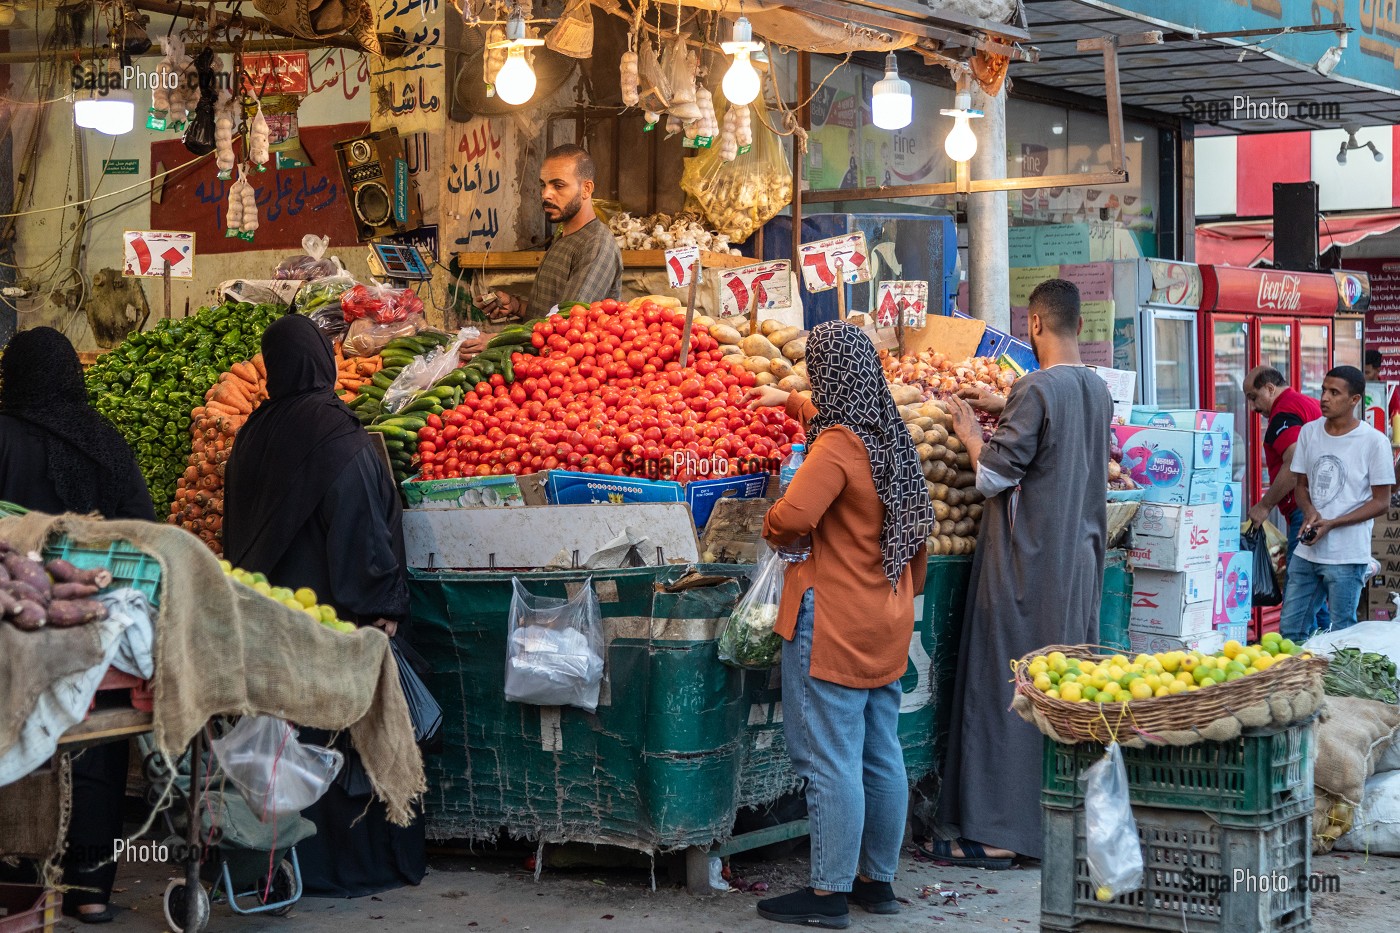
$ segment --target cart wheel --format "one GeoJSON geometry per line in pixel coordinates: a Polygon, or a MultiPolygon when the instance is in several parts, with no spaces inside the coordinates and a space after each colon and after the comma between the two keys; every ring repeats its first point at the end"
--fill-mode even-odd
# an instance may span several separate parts
{"type": "MultiPolygon", "coordinates": [[[[289,861],[284,860],[279,863],[271,880],[270,887],[265,903],[276,903],[290,900],[295,890],[295,877],[293,869],[289,861]]],[[[292,902],[267,912],[275,916],[284,916],[290,913],[296,902],[292,902]]]]}
{"type": "MultiPolygon", "coordinates": [[[[188,914],[186,883],[183,879],[174,879],[169,883],[164,896],[164,909],[167,926],[172,933],[185,933],[185,924],[188,914]]],[[[196,921],[189,933],[202,933],[209,921],[211,909],[208,895],[202,886],[196,887],[196,921]]]]}

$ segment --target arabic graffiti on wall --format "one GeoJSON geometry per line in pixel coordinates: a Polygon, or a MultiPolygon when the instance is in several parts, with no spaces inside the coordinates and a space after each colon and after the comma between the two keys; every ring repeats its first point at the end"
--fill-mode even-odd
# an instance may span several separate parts
{"type": "Polygon", "coordinates": [[[514,248],[513,233],[516,198],[507,183],[508,125],[504,119],[476,118],[469,123],[448,123],[448,163],[446,175],[446,240],[452,249],[460,251],[480,251],[514,248]]]}
{"type": "MultiPolygon", "coordinates": [[[[301,142],[313,159],[313,167],[253,174],[249,179],[256,192],[260,221],[254,244],[257,249],[298,249],[305,234],[329,236],[332,246],[356,244],[355,228],[333,150],[334,142],[364,133],[364,123],[300,128],[301,142]]],[[[227,190],[234,182],[218,179],[215,163],[207,160],[192,169],[170,176],[164,186],[160,203],[151,204],[151,226],[158,228],[178,228],[195,232],[202,254],[246,251],[248,243],[224,236],[224,219],[227,209],[227,190]]],[[[151,163],[153,174],[176,168],[193,158],[180,140],[167,140],[151,144],[151,163]]]]}

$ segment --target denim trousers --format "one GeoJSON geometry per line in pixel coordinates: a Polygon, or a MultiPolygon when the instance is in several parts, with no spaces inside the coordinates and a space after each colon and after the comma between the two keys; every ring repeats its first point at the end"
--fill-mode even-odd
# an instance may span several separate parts
{"type": "Polygon", "coordinates": [[[854,689],[814,678],[809,674],[814,618],[814,590],[804,593],[793,638],[784,643],[781,666],[785,740],[797,775],[805,780],[810,826],[811,887],[819,890],[850,892],[857,873],[876,881],[894,881],[904,836],[909,790],[897,728],[902,693],[899,681],[875,689],[854,689]]]}
{"type": "MultiPolygon", "coordinates": [[[[1286,560],[1291,561],[1298,544],[1304,519],[1302,509],[1298,507],[1288,521],[1287,534],[1287,545],[1286,560]]],[[[1324,598],[1316,613],[1315,628],[1319,630],[1328,630],[1330,623],[1330,616],[1327,602],[1324,593],[1324,598]]]]}
{"type": "Polygon", "coordinates": [[[1280,631],[1282,636],[1300,644],[1311,635],[1319,604],[1326,598],[1331,608],[1331,632],[1356,625],[1360,597],[1368,566],[1364,564],[1323,564],[1295,555],[1288,564],[1287,586],[1281,614],[1280,631]]]}

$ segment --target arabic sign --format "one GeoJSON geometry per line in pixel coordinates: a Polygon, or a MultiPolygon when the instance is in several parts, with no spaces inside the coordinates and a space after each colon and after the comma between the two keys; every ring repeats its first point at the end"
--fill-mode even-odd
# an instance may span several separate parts
{"type": "Polygon", "coordinates": [[[876,306],[876,327],[895,327],[902,313],[905,328],[921,329],[926,325],[929,285],[927,281],[884,281],[879,284],[876,306]]]}
{"type": "Polygon", "coordinates": [[[681,288],[690,285],[694,265],[700,258],[700,249],[695,246],[665,250],[665,264],[669,283],[671,288],[681,288]]]}
{"type": "Polygon", "coordinates": [[[139,175],[139,159],[115,159],[102,161],[103,175],[139,175]]]}
{"type": "Polygon", "coordinates": [[[808,292],[817,293],[837,287],[837,275],[848,285],[870,281],[870,265],[864,232],[858,232],[800,245],[799,252],[803,282],[808,292]]]}
{"type": "Polygon", "coordinates": [[[172,278],[193,279],[193,267],[195,236],[193,232],[157,230],[144,231],[127,229],[123,234],[124,248],[123,272],[124,276],[145,277],[162,277],[168,266],[172,278]]]}
{"type": "Polygon", "coordinates": [[[242,60],[251,87],[259,97],[268,94],[308,94],[311,90],[311,66],[308,54],[304,52],[276,52],[268,54],[246,54],[242,60]]]}
{"type": "MultiPolygon", "coordinates": [[[[1334,32],[1282,33],[1284,27],[1303,24],[1346,23],[1356,30],[1332,74],[1333,78],[1363,83],[1390,93],[1400,81],[1400,8],[1396,3],[1379,0],[1265,0],[1225,2],[1218,0],[1183,0],[1167,5],[1158,0],[1083,0],[1088,5],[1138,17],[1165,28],[1186,32],[1231,33],[1254,29],[1279,29],[1281,34],[1270,36],[1264,50],[1270,57],[1291,62],[1311,71],[1325,52],[1338,43],[1334,32]]],[[[1241,46],[1257,41],[1248,38],[1236,40],[1241,46]]]]}
{"type": "Polygon", "coordinates": [[[513,196],[511,187],[503,183],[507,176],[507,121],[503,118],[476,118],[465,124],[449,122],[447,128],[449,165],[446,180],[446,199],[442,214],[450,251],[484,251],[514,246],[507,231],[513,231],[518,198],[513,196]]]}
{"type": "MultiPolygon", "coordinates": [[[[329,237],[332,247],[357,244],[356,228],[343,190],[333,146],[335,141],[363,133],[364,123],[300,128],[300,142],[314,162],[312,166],[270,172],[250,178],[256,192],[260,224],[256,237],[256,249],[301,251],[302,236],[313,234],[329,237]]],[[[224,238],[224,223],[232,181],[217,179],[217,167],[211,159],[174,172],[162,184],[159,202],[151,204],[151,226],[193,230],[204,254],[240,252],[249,248],[242,240],[224,238]]],[[[178,138],[151,143],[151,173],[155,174],[177,169],[193,159],[178,138]]]]}
{"type": "Polygon", "coordinates": [[[721,272],[719,281],[720,307],[720,317],[727,317],[748,314],[751,299],[756,296],[758,311],[791,306],[791,268],[789,260],[777,260],[771,262],[759,263],[721,272]]]}

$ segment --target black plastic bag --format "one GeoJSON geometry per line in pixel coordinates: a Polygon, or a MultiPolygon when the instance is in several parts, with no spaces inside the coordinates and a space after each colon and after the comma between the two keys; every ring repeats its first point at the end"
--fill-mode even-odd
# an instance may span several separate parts
{"type": "Polygon", "coordinates": [[[195,155],[202,156],[214,151],[216,146],[215,133],[215,106],[217,99],[217,91],[215,87],[214,56],[212,49],[206,47],[195,60],[200,89],[200,99],[191,117],[183,138],[186,149],[195,155]]]}
{"type": "Polygon", "coordinates": [[[1283,601],[1283,590],[1275,575],[1267,535],[1262,527],[1254,527],[1241,534],[1242,548],[1253,554],[1252,587],[1252,604],[1257,607],[1270,607],[1280,605],[1283,601]]]}
{"type": "Polygon", "coordinates": [[[442,745],[441,729],[443,720],[442,708],[425,685],[397,639],[390,639],[398,669],[399,679],[409,710],[415,733],[415,740],[424,754],[433,754],[441,751],[442,745]]]}

